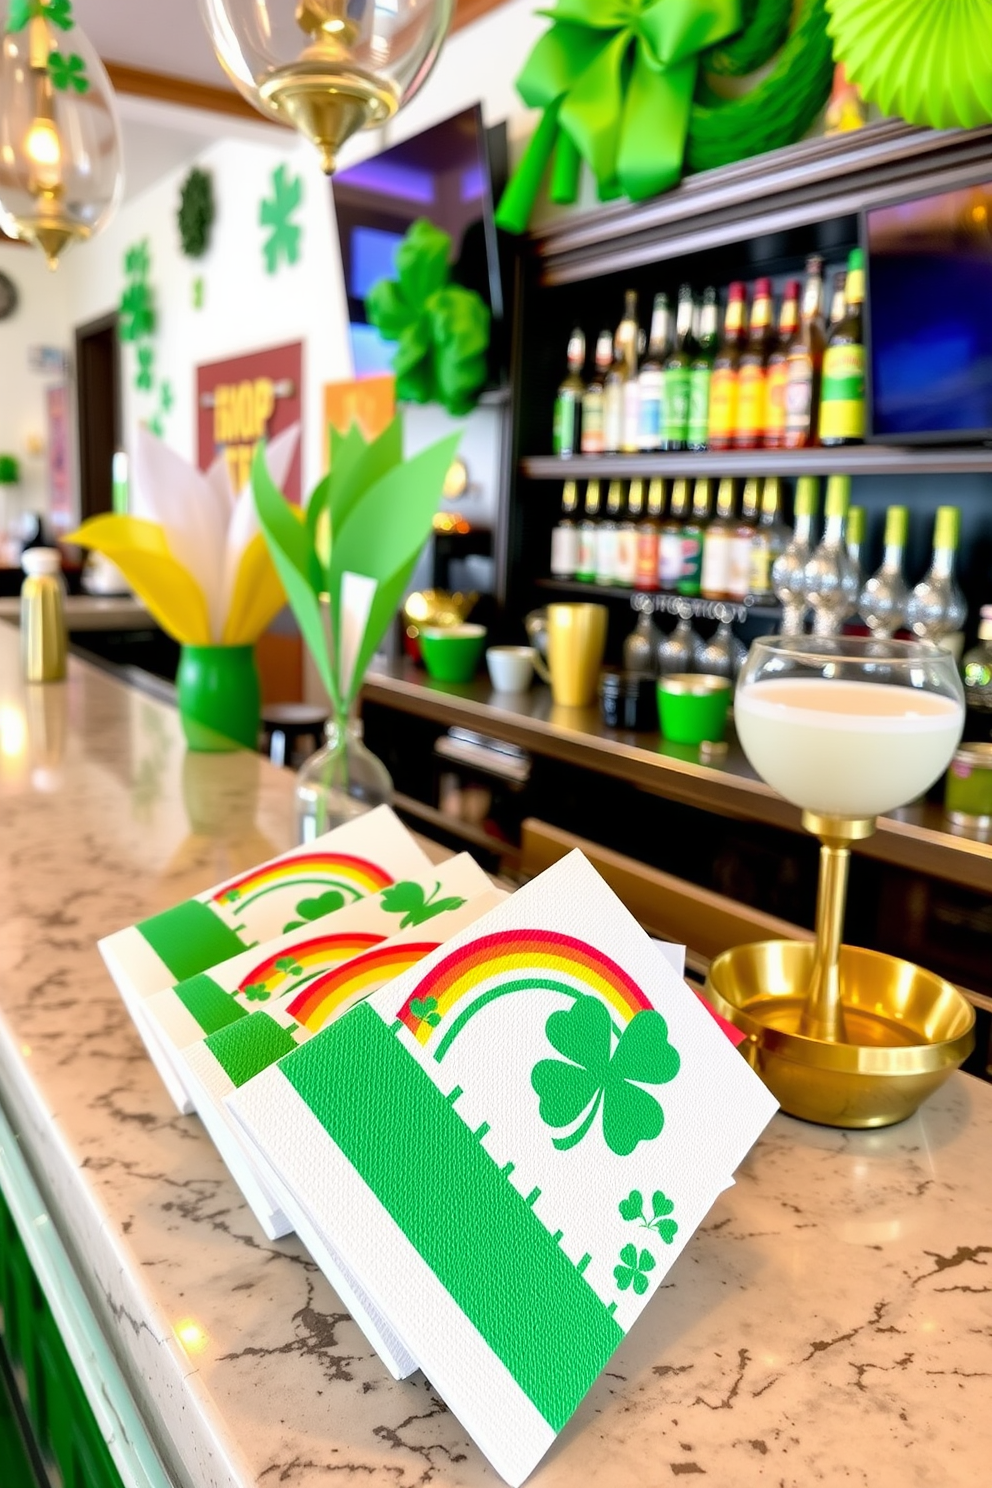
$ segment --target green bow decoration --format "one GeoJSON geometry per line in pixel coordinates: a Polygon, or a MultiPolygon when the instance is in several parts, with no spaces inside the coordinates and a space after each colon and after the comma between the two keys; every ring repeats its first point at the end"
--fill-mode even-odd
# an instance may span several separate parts
{"type": "Polygon", "coordinates": [[[559,0],[554,9],[540,12],[552,21],[551,28],[536,43],[515,85],[527,106],[544,109],[544,115],[501,200],[496,220],[501,228],[518,233],[525,230],[545,171],[554,152],[551,198],[561,205],[576,199],[580,161],[584,159],[595,174],[600,199],[607,200],[623,194],[640,201],[672,186],[680,179],[700,53],[741,29],[740,0],[559,0]]]}
{"type": "Polygon", "coordinates": [[[386,340],[399,343],[391,364],[396,375],[396,394],[401,401],[441,403],[453,416],[462,416],[473,409],[486,379],[490,323],[489,309],[477,293],[449,282],[451,237],[423,218],[410,227],[396,254],[397,280],[378,280],[370,289],[365,301],[368,318],[386,340]]]}

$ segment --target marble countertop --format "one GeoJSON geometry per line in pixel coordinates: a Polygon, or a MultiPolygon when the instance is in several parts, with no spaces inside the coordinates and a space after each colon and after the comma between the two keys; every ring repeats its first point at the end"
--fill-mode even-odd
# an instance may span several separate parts
{"type": "MultiPolygon", "coordinates": [[[[183,1488],[380,1488],[481,1488],[499,1481],[423,1377],[392,1382],[299,1243],[265,1241],[196,1118],[176,1116],[98,956],[95,939],[290,846],[292,778],[255,755],[188,756],[172,710],[76,660],[66,684],[25,690],[18,679],[16,633],[0,625],[0,916],[5,973],[0,985],[0,1096],[170,1473],[183,1488]]],[[[540,1488],[657,1486],[684,1477],[733,1487],[977,1488],[992,1463],[992,1086],[958,1074],[911,1121],[880,1133],[841,1133],[777,1117],[530,1483],[540,1488]]]]}

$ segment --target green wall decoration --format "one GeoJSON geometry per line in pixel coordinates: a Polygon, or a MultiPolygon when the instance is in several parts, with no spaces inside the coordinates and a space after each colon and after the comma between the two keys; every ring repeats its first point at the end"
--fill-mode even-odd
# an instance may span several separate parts
{"type": "Polygon", "coordinates": [[[527,225],[547,170],[551,166],[549,195],[558,205],[575,203],[583,161],[592,169],[601,201],[625,195],[639,201],[676,185],[685,169],[705,169],[780,146],[800,137],[828,98],[832,76],[831,46],[826,31],[825,0],[801,0],[794,14],[790,0],[612,0],[605,13],[600,0],[561,0],[546,13],[552,25],[536,43],[516,83],[524,102],[545,112],[501,200],[496,220],[506,231],[522,232],[527,225]],[[711,85],[722,77],[751,77],[755,86],[725,98],[711,85]]]}
{"type": "Polygon", "coordinates": [[[491,312],[477,293],[450,282],[451,237],[425,219],[419,219],[407,231],[396,254],[397,280],[379,280],[370,288],[365,304],[369,319],[386,340],[398,342],[392,361],[399,400],[443,405],[453,416],[463,416],[475,406],[486,379],[491,312]]]}
{"type": "Polygon", "coordinates": [[[299,259],[302,228],[291,219],[302,203],[303,191],[302,177],[289,177],[287,165],[281,163],[272,174],[272,195],[259,203],[259,225],[270,230],[263,243],[266,273],[274,274],[283,260],[293,266],[299,259]]]}
{"type": "Polygon", "coordinates": [[[865,100],[878,106],[885,114],[899,116],[912,123],[936,128],[975,127],[992,122],[992,6],[988,0],[890,0],[826,0],[836,60],[844,65],[848,80],[857,86],[865,100]]]}
{"type": "Polygon", "coordinates": [[[200,168],[194,167],[184,181],[180,191],[180,202],[177,217],[182,252],[185,256],[195,258],[201,257],[209,246],[211,231],[215,217],[215,205],[212,176],[200,168]]]}
{"type": "MultiPolygon", "coordinates": [[[[11,0],[6,28],[11,34],[23,30],[33,20],[43,20],[65,32],[71,31],[75,24],[70,0],[11,0]]],[[[90,86],[84,59],[75,52],[62,53],[57,45],[50,50],[47,59],[47,68],[52,87],[60,91],[72,89],[81,94],[86,93],[90,86]]]]}
{"type": "Polygon", "coordinates": [[[20,468],[18,458],[12,454],[4,453],[0,455],[0,485],[14,485],[18,483],[20,478],[20,468]]]}
{"type": "Polygon", "coordinates": [[[118,334],[121,342],[135,346],[134,388],[140,392],[154,394],[158,389],[158,403],[147,424],[152,432],[161,437],[165,417],[173,406],[172,386],[166,381],[157,382],[154,337],[159,326],[153,289],[149,281],[151,258],[148,239],[129,246],[124,257],[125,285],[118,308],[118,334]]]}

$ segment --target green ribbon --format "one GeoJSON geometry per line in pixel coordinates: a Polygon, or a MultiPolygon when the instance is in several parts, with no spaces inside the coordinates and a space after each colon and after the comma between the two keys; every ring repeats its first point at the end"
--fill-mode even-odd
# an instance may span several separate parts
{"type": "Polygon", "coordinates": [[[365,303],[368,318],[386,340],[398,342],[392,362],[398,399],[420,403],[439,402],[454,416],[462,416],[472,410],[486,381],[490,323],[490,310],[478,294],[449,282],[450,237],[427,220],[419,219],[409,229],[396,253],[397,280],[378,280],[369,290],[365,303]]]}
{"type": "Polygon", "coordinates": [[[552,21],[551,28],[536,43],[515,86],[526,104],[545,113],[500,203],[496,222],[506,230],[520,233],[526,228],[545,171],[554,153],[551,198],[564,205],[575,200],[580,157],[592,168],[601,200],[624,194],[639,201],[675,185],[681,175],[688,125],[701,52],[741,29],[740,0],[559,0],[554,9],[540,12],[552,21]]]}

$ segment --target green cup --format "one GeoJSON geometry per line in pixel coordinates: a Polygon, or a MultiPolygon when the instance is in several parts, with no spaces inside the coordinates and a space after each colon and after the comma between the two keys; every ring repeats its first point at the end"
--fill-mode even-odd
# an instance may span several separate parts
{"type": "Polygon", "coordinates": [[[665,739],[679,744],[698,745],[705,741],[717,742],[723,739],[731,693],[731,682],[723,677],[701,674],[673,674],[660,678],[657,685],[658,708],[661,731],[665,739]]]}
{"type": "Polygon", "coordinates": [[[473,624],[461,624],[450,627],[428,627],[420,629],[419,635],[422,657],[428,674],[435,680],[452,683],[463,683],[472,680],[485,646],[487,631],[485,627],[473,624]]]}

